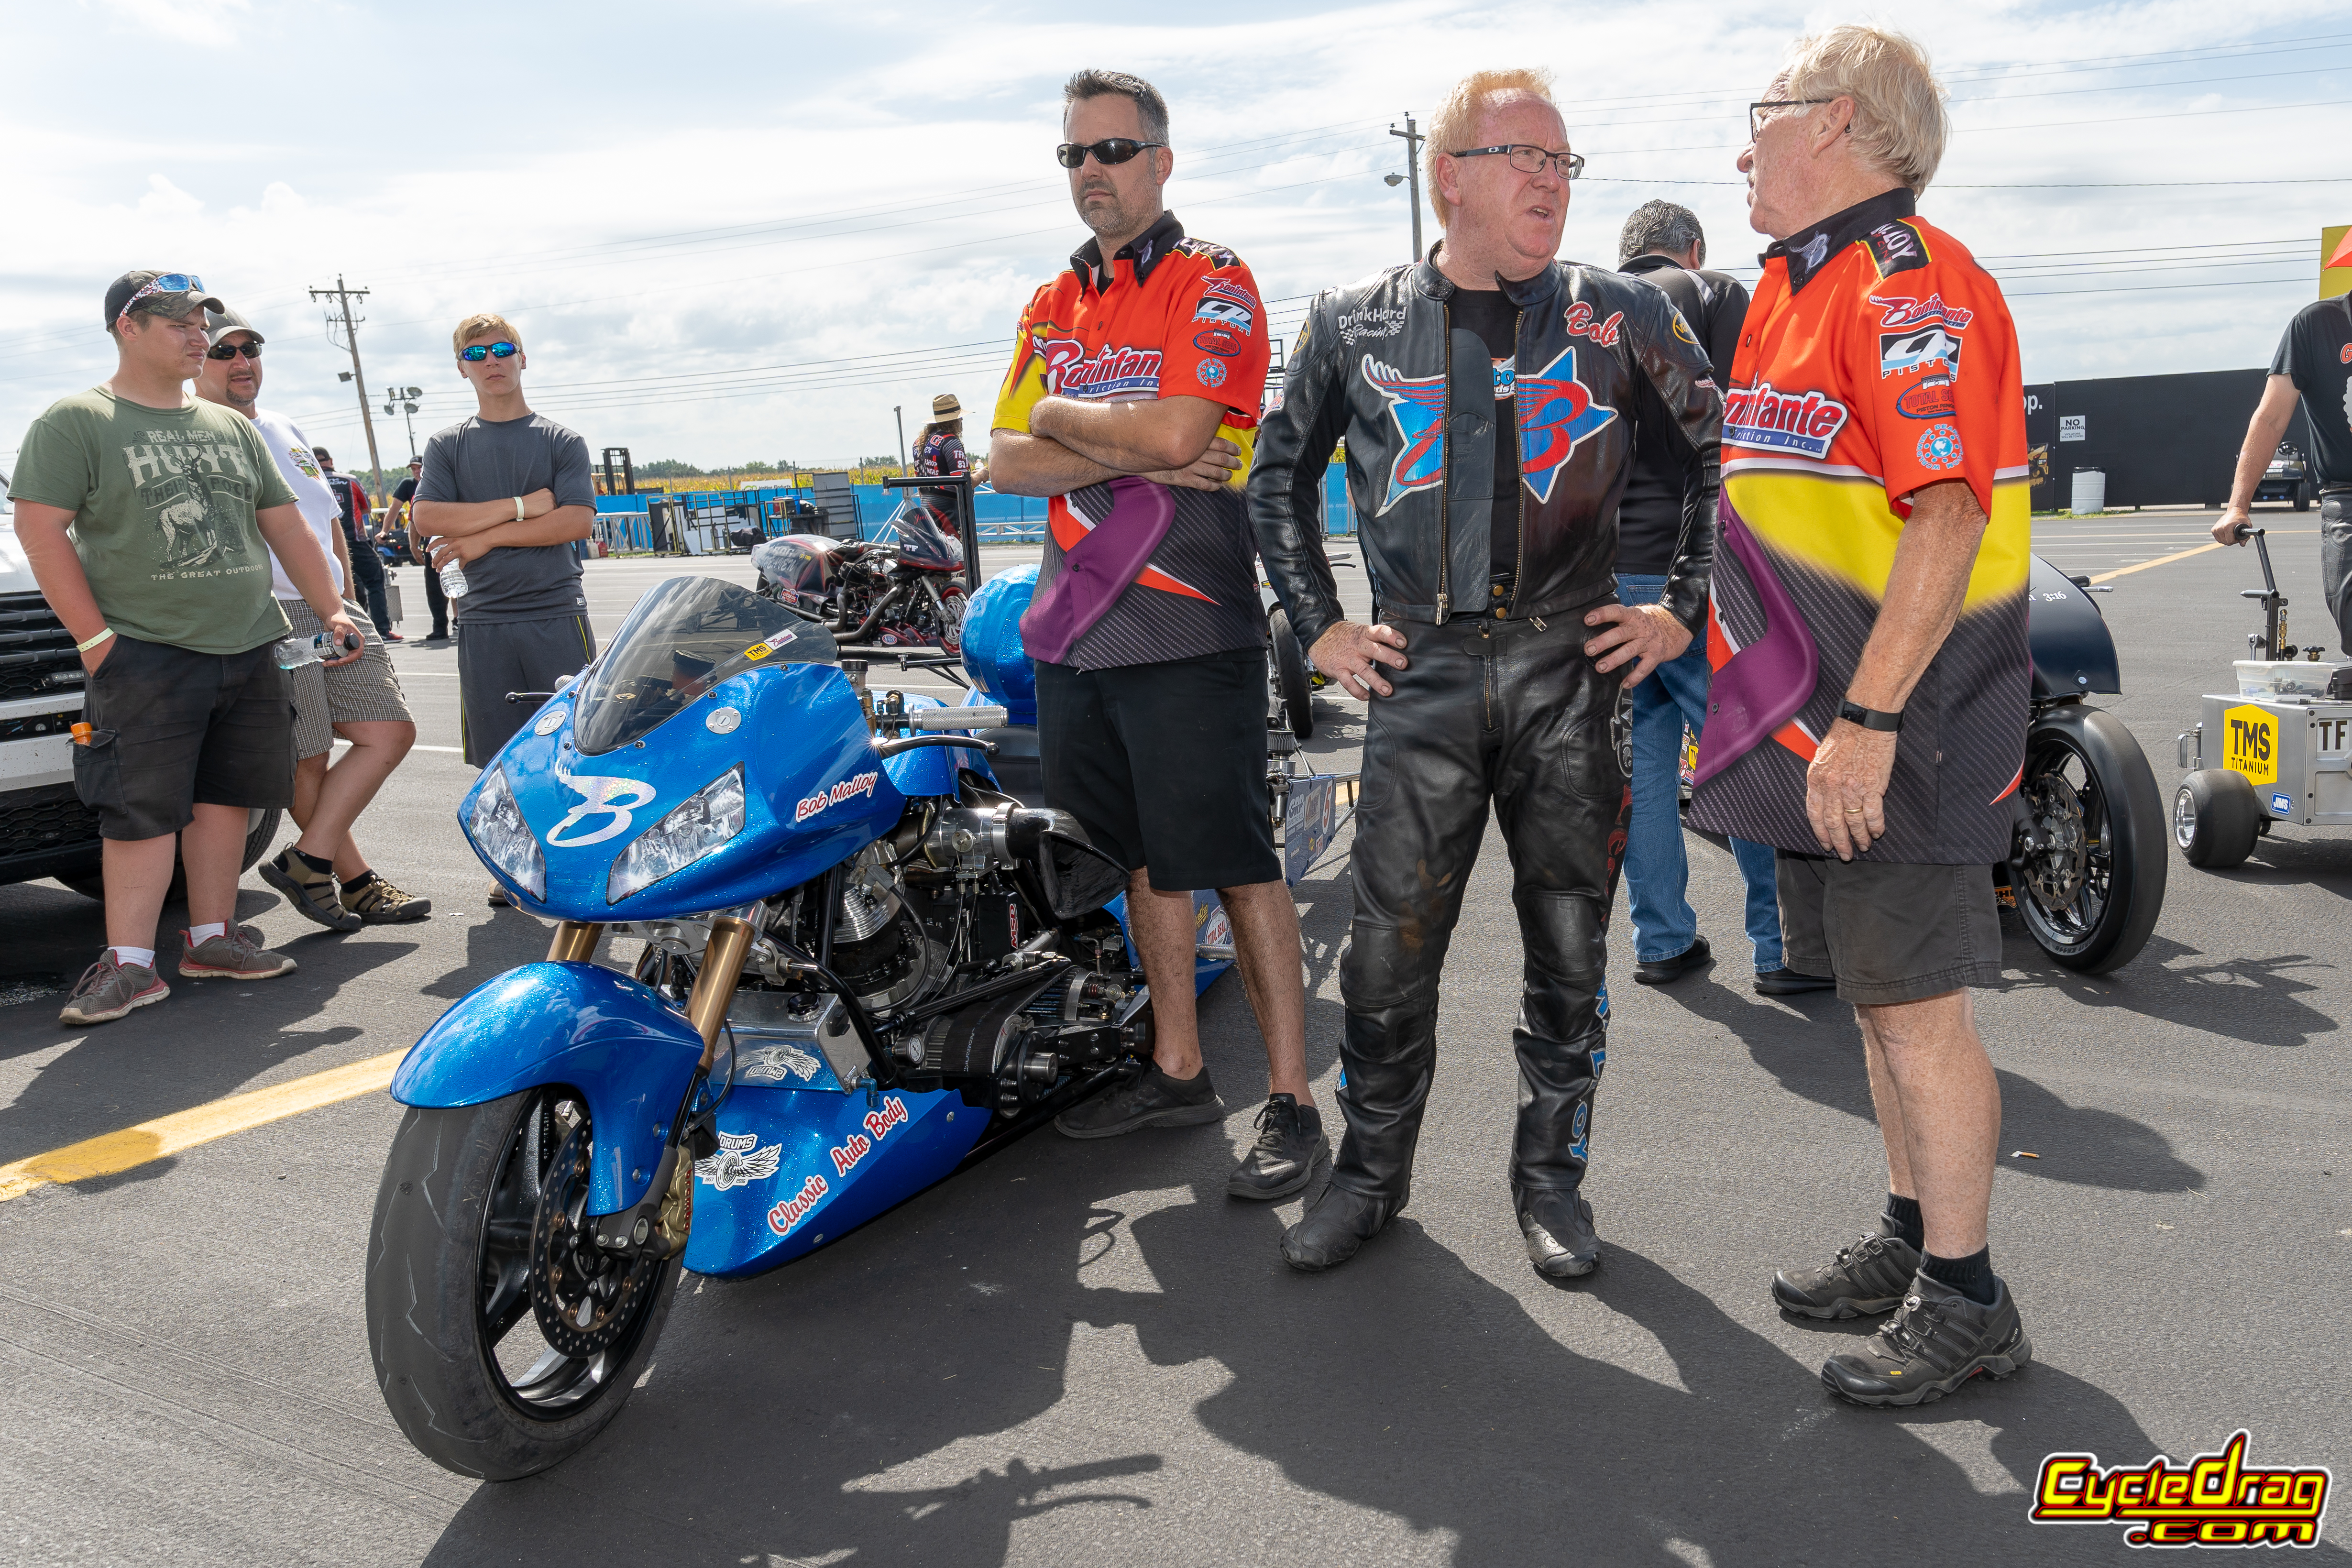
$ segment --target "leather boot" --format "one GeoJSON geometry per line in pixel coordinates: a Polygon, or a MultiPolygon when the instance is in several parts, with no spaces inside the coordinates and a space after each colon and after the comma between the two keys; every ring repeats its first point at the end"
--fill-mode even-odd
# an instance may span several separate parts
{"type": "Polygon", "coordinates": [[[1345,1262],[1406,1206],[1410,1194],[1412,1158],[1433,1065],[1435,1009],[1432,1003],[1347,1013],[1342,1042],[1343,1080],[1337,1094],[1348,1128],[1333,1164],[1330,1184],[1307,1214],[1286,1233],[1280,1247],[1286,1262],[1305,1271],[1318,1271],[1345,1262]]]}
{"type": "Polygon", "coordinates": [[[1597,901],[1579,896],[1528,893],[1520,895],[1523,936],[1529,956],[1522,1008],[1513,1037],[1519,1068],[1519,1111],[1511,1176],[1515,1209],[1532,1264],[1548,1278],[1574,1278],[1591,1272],[1601,1260],[1591,1205],[1579,1192],[1588,1163],[1596,1084],[1605,1063],[1606,994],[1601,984],[1600,909],[1597,901]]]}
{"type": "Polygon", "coordinates": [[[1517,1217],[1529,1259],[1538,1273],[1552,1279],[1577,1278],[1592,1272],[1600,1261],[1600,1248],[1590,1202],[1572,1189],[1562,1191],[1535,1191],[1517,1197],[1517,1217]]]}

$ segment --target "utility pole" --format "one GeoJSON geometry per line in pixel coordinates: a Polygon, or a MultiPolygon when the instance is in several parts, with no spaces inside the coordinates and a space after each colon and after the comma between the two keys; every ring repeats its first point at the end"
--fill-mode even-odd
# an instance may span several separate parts
{"type": "Polygon", "coordinates": [[[908,465],[903,423],[903,412],[902,405],[894,405],[894,418],[897,420],[898,448],[901,458],[901,476],[908,472],[908,465]]]}
{"type": "MultiPolygon", "coordinates": [[[[1422,206],[1419,192],[1420,147],[1427,137],[1418,133],[1414,117],[1408,111],[1404,118],[1405,128],[1400,131],[1391,122],[1389,133],[1407,141],[1408,158],[1403,181],[1408,183],[1414,262],[1418,262],[1423,256],[1421,212],[1422,206]]],[[[1400,177],[1392,173],[1385,177],[1385,183],[1392,186],[1400,183],[1400,177]]]]}
{"type": "MultiPolygon", "coordinates": [[[[371,459],[372,479],[375,494],[384,494],[383,474],[355,332],[356,322],[364,319],[352,317],[352,301],[367,297],[369,290],[346,288],[341,274],[334,289],[311,288],[308,291],[313,299],[332,298],[340,308],[341,319],[352,364],[351,378],[355,382],[371,459]]],[[[331,341],[336,317],[334,308],[330,307],[329,319],[331,341]]]]}

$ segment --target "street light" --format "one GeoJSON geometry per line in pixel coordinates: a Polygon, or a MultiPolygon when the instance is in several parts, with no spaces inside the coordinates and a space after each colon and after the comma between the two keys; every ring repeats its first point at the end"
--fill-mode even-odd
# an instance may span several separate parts
{"type": "MultiPolygon", "coordinates": [[[[417,400],[422,394],[422,388],[414,385],[404,388],[386,388],[387,398],[400,398],[397,408],[408,417],[406,422],[408,437],[413,461],[417,456],[414,434],[413,415],[419,411],[417,400]]],[[[395,402],[387,400],[383,410],[388,417],[395,412],[395,402]]]]}
{"type": "Polygon", "coordinates": [[[898,448],[901,459],[901,473],[903,476],[907,470],[906,443],[904,434],[902,405],[894,405],[894,417],[897,421],[898,430],[898,448]]]}
{"type": "Polygon", "coordinates": [[[1403,174],[1391,173],[1383,177],[1384,183],[1393,188],[1401,183],[1410,182],[1409,201],[1411,211],[1413,258],[1416,263],[1422,259],[1421,204],[1418,182],[1420,147],[1428,139],[1418,131],[1414,118],[1409,110],[1404,117],[1405,130],[1398,131],[1392,123],[1389,134],[1405,141],[1407,148],[1407,167],[1403,174]]]}

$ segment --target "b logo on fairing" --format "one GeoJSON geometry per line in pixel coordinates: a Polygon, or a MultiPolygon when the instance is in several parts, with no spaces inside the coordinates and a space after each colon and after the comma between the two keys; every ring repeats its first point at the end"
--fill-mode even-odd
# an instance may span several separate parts
{"type": "Polygon", "coordinates": [[[1561,470],[1581,441],[1603,429],[1619,416],[1613,408],[1596,408],[1590,390],[1577,378],[1574,348],[1566,348],[1538,373],[1520,373],[1516,381],[1522,478],[1538,502],[1548,501],[1561,470]]]}
{"type": "Polygon", "coordinates": [[[1385,399],[1400,438],[1400,451],[1392,463],[1388,489],[1375,514],[1383,516],[1408,494],[1439,485],[1444,473],[1444,424],[1446,393],[1444,372],[1423,377],[1408,377],[1367,354],[1360,364],[1364,381],[1385,399]]]}
{"type": "Polygon", "coordinates": [[[561,775],[563,783],[584,799],[546,833],[545,842],[553,847],[579,847],[609,840],[629,830],[633,810],[651,803],[657,794],[654,786],[639,780],[608,776],[579,776],[561,775]],[[563,837],[568,829],[594,814],[610,819],[593,831],[563,837]]]}

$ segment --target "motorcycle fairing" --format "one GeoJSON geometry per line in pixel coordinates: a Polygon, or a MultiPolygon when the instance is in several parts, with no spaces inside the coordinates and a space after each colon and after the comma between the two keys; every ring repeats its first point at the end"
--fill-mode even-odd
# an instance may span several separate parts
{"type": "Polygon", "coordinates": [[[718,1113],[717,1130],[738,1145],[744,1161],[730,1170],[722,1164],[729,1150],[697,1166],[692,1230],[683,1264],[691,1271],[736,1278],[778,1267],[842,1236],[949,1176],[986,1130],[990,1117],[954,1091],[915,1092],[898,1089],[836,1093],[811,1093],[738,1082],[718,1113]]]}
{"type": "Polygon", "coordinates": [[[612,970],[578,963],[542,962],[523,966],[488,981],[453,1005],[407,1053],[391,1082],[391,1097],[405,1106],[445,1108],[476,1105],[542,1084],[570,1084],[587,1097],[593,1133],[588,1212],[614,1213],[642,1199],[660,1158],[665,1138],[703,1050],[701,1038],[682,1015],[663,1005],[652,990],[612,970]]]}
{"type": "MultiPolygon", "coordinates": [[[[590,758],[573,747],[572,705],[544,710],[540,722],[525,726],[491,763],[503,770],[547,861],[547,895],[538,900],[490,866],[519,907],[562,918],[597,922],[656,918],[740,906],[814,876],[887,831],[902,816],[906,799],[894,780],[899,775],[877,754],[857,695],[839,667],[826,664],[788,664],[744,671],[709,689],[656,728],[659,744],[632,745],[590,758]],[[607,878],[614,858],[674,809],[740,763],[745,773],[745,827],[727,846],[616,903],[607,899],[607,878]],[[709,718],[725,706],[740,716],[731,728],[714,730],[709,718]]],[[[467,823],[489,768],[458,807],[459,822],[467,823]]]]}
{"type": "Polygon", "coordinates": [[[2037,700],[2087,693],[2117,694],[2121,692],[2119,662],[2112,634],[2095,601],[2062,570],[2038,556],[2032,559],[2028,586],[2028,635],[2033,667],[2032,694],[2037,700]]]}

